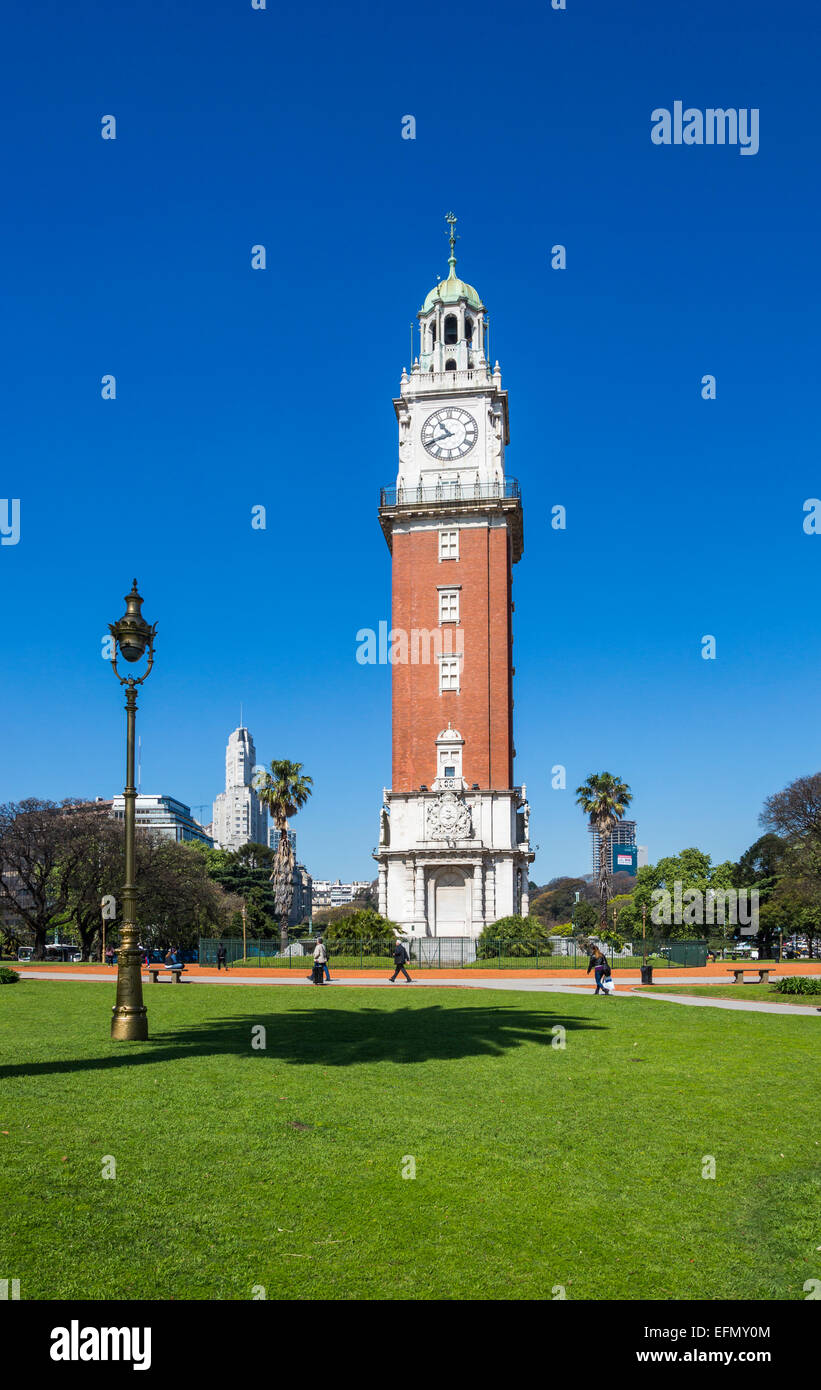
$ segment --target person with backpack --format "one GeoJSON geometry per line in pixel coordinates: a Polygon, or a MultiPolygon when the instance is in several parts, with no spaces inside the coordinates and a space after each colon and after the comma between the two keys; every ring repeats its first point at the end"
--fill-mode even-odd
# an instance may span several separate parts
{"type": "Polygon", "coordinates": [[[595,994],[607,995],[608,990],[603,987],[603,981],[611,977],[611,968],[604,954],[598,947],[594,947],[587,969],[587,974],[593,969],[596,983],[595,994]]]}
{"type": "Polygon", "coordinates": [[[391,983],[395,982],[400,970],[405,977],[406,983],[413,983],[405,967],[410,958],[405,946],[398,938],[395,944],[393,956],[395,968],[393,976],[389,978],[391,983]]]}

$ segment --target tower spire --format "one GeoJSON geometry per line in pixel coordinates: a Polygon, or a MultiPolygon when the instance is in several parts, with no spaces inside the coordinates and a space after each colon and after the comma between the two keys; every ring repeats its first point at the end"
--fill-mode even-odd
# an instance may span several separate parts
{"type": "Polygon", "coordinates": [[[458,237],[455,233],[455,225],[458,219],[451,211],[446,216],[445,220],[450,224],[449,237],[450,245],[449,268],[449,278],[455,278],[455,267],[456,263],[455,250],[455,241],[458,237]]]}

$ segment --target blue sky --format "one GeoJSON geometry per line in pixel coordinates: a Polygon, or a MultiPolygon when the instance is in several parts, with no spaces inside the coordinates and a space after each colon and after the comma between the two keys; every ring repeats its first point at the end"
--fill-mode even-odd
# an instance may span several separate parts
{"type": "Polygon", "coordinates": [[[821,494],[818,410],[818,12],[813,4],[568,2],[564,13],[542,3],[327,7],[149,1],[128,9],[81,2],[16,9],[4,21],[3,437],[0,497],[22,499],[20,543],[0,548],[2,798],[112,795],[123,787],[123,703],[99,650],[135,574],[158,632],[157,665],[142,695],[143,788],[206,804],[222,786],[225,742],[243,707],[261,759],[294,757],[314,776],[315,798],[297,820],[299,850],[315,877],[371,877],[382,787],[390,784],[390,669],[357,665],[355,632],[390,617],[390,560],[377,520],[378,488],[396,479],[396,426],[391,401],[409,354],[409,323],[447,261],[445,212],[459,215],[458,271],[481,290],[512,411],[507,468],[523,485],[526,554],[514,573],[517,779],[528,785],[538,881],[590,868],[586,831],[571,788],[606,767],[631,783],[640,837],[654,859],[694,843],[720,859],[738,856],[757,836],[762,798],[818,764],[820,538],[803,534],[803,500],[821,494]],[[759,107],[761,150],[653,145],[650,113],[679,99],[691,107],[759,107]],[[100,377],[116,374],[118,400],[100,400],[100,377]],[[250,270],[250,246],[267,246],[267,271],[250,270]],[[552,244],[567,245],[568,270],[550,269],[552,244]],[[550,768],[566,765],[568,790],[551,789],[550,768]],[[717,400],[701,400],[703,374],[717,376],[717,400]],[[105,114],[117,116],[117,141],[99,138],[105,114]],[[550,529],[554,504],[567,507],[567,531],[550,529]],[[251,530],[253,505],[267,506],[267,530],[251,530]],[[702,635],[717,637],[717,660],[701,659],[702,635]],[[416,116],[416,141],[400,138],[403,115],[416,116]]]}

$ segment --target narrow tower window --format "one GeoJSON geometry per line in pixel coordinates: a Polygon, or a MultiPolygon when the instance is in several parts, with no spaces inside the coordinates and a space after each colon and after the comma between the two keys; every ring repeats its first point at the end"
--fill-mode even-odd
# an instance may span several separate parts
{"type": "Polygon", "coordinates": [[[451,559],[458,560],[459,556],[459,547],[458,543],[459,533],[457,529],[451,529],[447,530],[440,530],[439,535],[439,560],[447,560],[451,559]]]}
{"type": "Polygon", "coordinates": [[[459,623],[459,593],[458,589],[441,589],[439,593],[439,623],[459,623]]]}
{"type": "Polygon", "coordinates": [[[440,662],[440,693],[451,692],[458,692],[460,688],[459,683],[459,658],[443,658],[440,662]]]}
{"type": "Polygon", "coordinates": [[[458,343],[458,321],[457,316],[452,314],[446,316],[444,324],[444,341],[445,345],[454,345],[458,343]]]}

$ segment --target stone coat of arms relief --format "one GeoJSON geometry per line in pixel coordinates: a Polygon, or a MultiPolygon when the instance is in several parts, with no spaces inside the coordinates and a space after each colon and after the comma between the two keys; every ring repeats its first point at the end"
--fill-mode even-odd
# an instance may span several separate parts
{"type": "Polygon", "coordinates": [[[472,831],[471,811],[467,804],[453,792],[447,791],[440,794],[436,801],[428,804],[426,814],[426,838],[430,840],[439,840],[451,843],[471,837],[472,831]]]}

